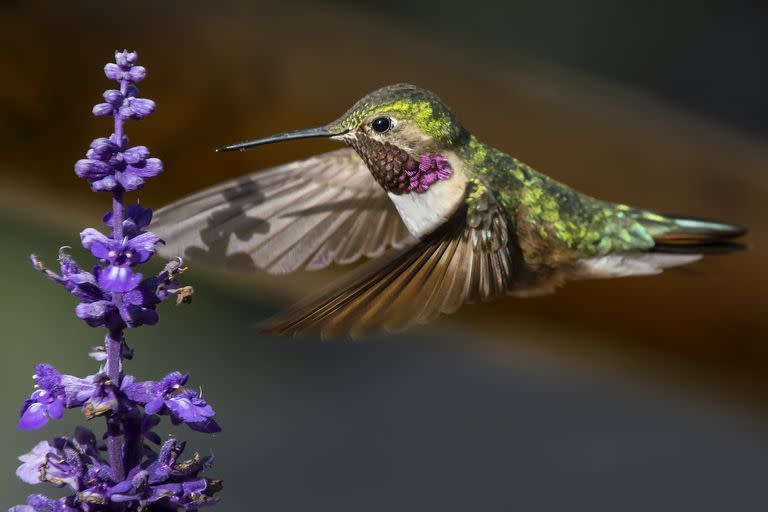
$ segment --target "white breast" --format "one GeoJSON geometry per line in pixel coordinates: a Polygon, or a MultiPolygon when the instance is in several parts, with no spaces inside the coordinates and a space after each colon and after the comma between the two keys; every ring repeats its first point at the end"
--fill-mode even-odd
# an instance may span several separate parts
{"type": "Polygon", "coordinates": [[[410,233],[418,238],[430,233],[449,219],[461,204],[463,200],[466,187],[466,177],[460,167],[460,161],[453,155],[446,155],[453,170],[453,174],[449,180],[434,182],[425,193],[418,193],[412,192],[399,195],[391,193],[388,194],[410,233]]]}

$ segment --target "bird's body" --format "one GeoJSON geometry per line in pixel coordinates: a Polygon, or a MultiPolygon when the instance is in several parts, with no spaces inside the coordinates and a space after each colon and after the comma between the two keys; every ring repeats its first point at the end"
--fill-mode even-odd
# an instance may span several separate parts
{"type": "Polygon", "coordinates": [[[353,148],[336,151],[229,182],[182,200],[158,212],[159,231],[168,244],[167,253],[188,257],[206,255],[216,263],[242,261],[275,273],[320,268],[332,263],[348,263],[364,256],[376,258],[331,291],[294,308],[271,325],[270,331],[288,334],[320,333],[328,337],[349,334],[360,336],[382,329],[397,330],[455,310],[465,302],[490,299],[505,294],[528,295],[549,292],[569,278],[647,275],[696,260],[702,253],[732,249],[727,239],[744,233],[742,229],[728,224],[668,216],[588,197],[542,174],[516,159],[484,144],[463,128],[436,95],[410,85],[397,85],[380,89],[363,98],[337,121],[322,128],[285,134],[225,148],[234,149],[291,138],[326,136],[346,142],[353,148]]]}

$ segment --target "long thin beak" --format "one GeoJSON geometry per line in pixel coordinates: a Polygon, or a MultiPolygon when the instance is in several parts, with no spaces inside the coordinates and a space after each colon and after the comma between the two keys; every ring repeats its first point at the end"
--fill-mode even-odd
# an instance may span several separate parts
{"type": "Polygon", "coordinates": [[[331,137],[344,134],[342,133],[335,133],[330,131],[325,127],[312,128],[281,133],[249,141],[233,144],[216,149],[216,152],[225,152],[238,150],[242,151],[251,147],[289,140],[324,137],[331,137]]]}

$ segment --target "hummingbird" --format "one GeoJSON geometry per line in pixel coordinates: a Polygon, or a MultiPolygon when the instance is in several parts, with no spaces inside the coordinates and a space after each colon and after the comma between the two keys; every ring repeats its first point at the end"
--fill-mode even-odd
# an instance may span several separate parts
{"type": "Polygon", "coordinates": [[[215,265],[241,265],[277,274],[369,260],[330,289],[299,304],[272,320],[264,331],[275,334],[358,338],[381,331],[397,331],[457,311],[464,303],[490,300],[505,295],[528,296],[549,293],[570,279],[605,278],[657,274],[667,268],[691,263],[706,254],[728,252],[742,248],[731,240],[746,233],[744,228],[727,223],[664,214],[592,198],[540,173],[518,159],[485,144],[462,126],[450,108],[432,92],[405,83],[379,88],[362,98],[337,120],[320,127],[282,133],[218,148],[221,153],[290,140],[321,137],[345,143],[348,147],[241,177],[188,196],[156,212],[155,230],[166,242],[164,254],[188,259],[205,258],[215,265]]]}

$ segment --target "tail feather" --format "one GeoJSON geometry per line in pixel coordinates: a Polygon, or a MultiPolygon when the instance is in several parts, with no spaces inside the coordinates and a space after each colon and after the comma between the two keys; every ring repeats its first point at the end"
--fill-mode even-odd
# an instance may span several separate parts
{"type": "Polygon", "coordinates": [[[719,254],[737,251],[745,249],[744,245],[731,240],[746,234],[747,230],[741,226],[717,221],[669,215],[661,216],[644,212],[637,218],[653,237],[655,245],[652,251],[666,253],[683,254],[719,254]]]}

